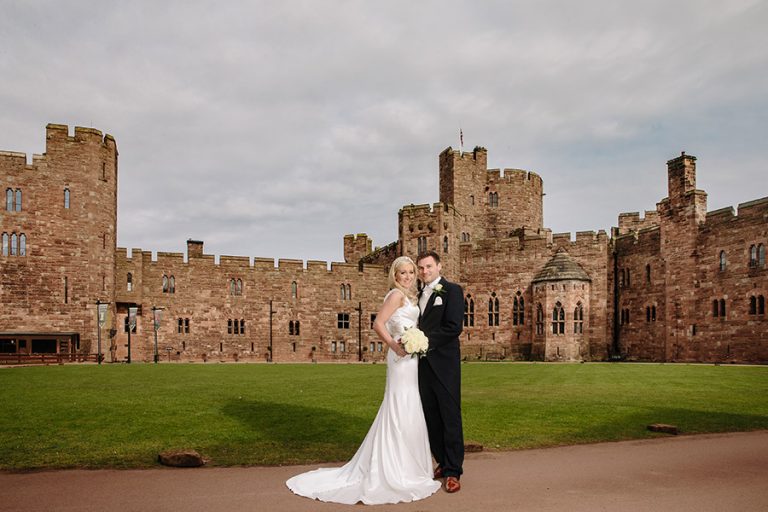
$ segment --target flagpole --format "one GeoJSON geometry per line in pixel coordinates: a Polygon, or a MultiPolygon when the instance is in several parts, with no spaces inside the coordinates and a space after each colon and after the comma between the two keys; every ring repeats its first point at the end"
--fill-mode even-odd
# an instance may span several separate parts
{"type": "Polygon", "coordinates": [[[463,131],[460,125],[460,156],[463,156],[463,131]]]}

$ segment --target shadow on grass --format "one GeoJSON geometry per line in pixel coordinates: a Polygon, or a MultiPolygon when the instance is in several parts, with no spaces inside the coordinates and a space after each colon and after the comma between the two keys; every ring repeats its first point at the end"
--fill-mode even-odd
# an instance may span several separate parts
{"type": "Polygon", "coordinates": [[[373,421],[373,417],[361,417],[323,408],[274,402],[245,400],[231,400],[223,406],[222,412],[227,415],[240,421],[243,425],[259,434],[259,438],[282,443],[328,443],[329,441],[342,445],[353,443],[359,444],[373,421]]]}

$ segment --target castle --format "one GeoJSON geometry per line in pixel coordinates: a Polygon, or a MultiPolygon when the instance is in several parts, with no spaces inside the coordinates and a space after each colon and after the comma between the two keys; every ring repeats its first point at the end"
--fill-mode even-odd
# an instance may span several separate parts
{"type": "Polygon", "coordinates": [[[26,154],[0,151],[0,191],[4,191],[5,206],[0,212],[1,251],[0,258],[0,362],[35,361],[37,356],[94,357],[100,346],[105,361],[150,361],[154,358],[176,361],[380,361],[386,350],[371,328],[387,287],[386,270],[396,256],[434,250],[441,254],[445,275],[464,286],[465,308],[462,356],[469,360],[601,361],[610,360],[768,363],[768,321],[764,310],[768,287],[764,250],[768,244],[768,197],[710,213],[706,209],[707,193],[696,189],[696,157],[684,154],[668,162],[668,195],[649,212],[621,214],[610,236],[603,231],[556,234],[543,226],[543,179],[535,173],[518,169],[487,170],[487,151],[479,146],[469,153],[448,148],[439,155],[439,201],[431,205],[405,205],[399,212],[398,240],[377,249],[365,233],[344,236],[344,263],[292,260],[206,255],[202,241],[188,240],[186,255],[116,247],[118,154],[114,138],[95,129],[49,124],[46,129],[46,151],[27,164],[26,154]],[[106,304],[107,314],[99,328],[96,302],[106,304]]]}

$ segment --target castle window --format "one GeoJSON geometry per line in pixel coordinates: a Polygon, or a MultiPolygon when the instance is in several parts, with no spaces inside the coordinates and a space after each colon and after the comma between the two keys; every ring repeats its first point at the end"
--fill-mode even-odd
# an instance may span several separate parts
{"type": "Polygon", "coordinates": [[[713,317],[718,317],[719,315],[719,303],[717,299],[713,300],[713,307],[712,311],[713,313],[713,317]]]}
{"type": "Polygon", "coordinates": [[[16,199],[15,210],[19,213],[22,209],[22,193],[21,189],[16,189],[16,199]]]}
{"type": "Polygon", "coordinates": [[[233,334],[233,323],[232,319],[228,319],[227,328],[227,334],[233,334]]]}
{"type": "Polygon", "coordinates": [[[240,323],[238,319],[234,319],[233,322],[233,334],[238,335],[240,334],[240,323]]]}
{"type": "Polygon", "coordinates": [[[293,336],[294,334],[295,336],[294,323],[291,319],[291,321],[289,321],[289,335],[293,336]]]}
{"type": "Polygon", "coordinates": [[[182,334],[183,332],[183,318],[178,318],[177,321],[177,332],[178,334],[182,334]]]}
{"type": "Polygon", "coordinates": [[[6,191],[6,210],[11,213],[14,209],[13,205],[14,201],[14,197],[13,190],[9,187],[6,191]]]}
{"type": "Polygon", "coordinates": [[[474,196],[474,195],[470,195],[470,203],[473,207],[475,203],[474,196]]]}
{"type": "Polygon", "coordinates": [[[564,309],[561,303],[557,301],[553,309],[552,324],[552,334],[564,334],[565,318],[564,309]]]}
{"type": "Polygon", "coordinates": [[[654,322],[656,321],[656,307],[657,306],[653,305],[651,307],[651,321],[654,322]]]}
{"type": "Polygon", "coordinates": [[[64,279],[64,302],[65,304],[68,303],[68,277],[65,276],[64,279]]]}
{"type": "Polygon", "coordinates": [[[343,353],[344,352],[346,351],[346,346],[345,341],[340,341],[339,344],[339,351],[343,353]]]}
{"type": "Polygon", "coordinates": [[[292,345],[292,352],[296,352],[297,347],[297,343],[295,342],[293,342],[292,345]]]}
{"type": "Polygon", "coordinates": [[[498,199],[498,193],[496,192],[490,192],[489,195],[489,206],[494,208],[499,206],[498,199]]]}
{"type": "Polygon", "coordinates": [[[106,163],[102,162],[102,175],[101,179],[104,181],[108,180],[107,179],[106,172],[106,163]]]}
{"type": "Polygon", "coordinates": [[[375,342],[370,342],[369,351],[370,353],[374,353],[375,351],[375,342]]]}
{"type": "Polygon", "coordinates": [[[759,244],[757,252],[758,252],[758,266],[762,268],[765,267],[765,262],[766,258],[765,251],[765,247],[763,244],[759,244]]]}
{"type": "Polygon", "coordinates": [[[296,281],[292,281],[291,286],[291,297],[293,298],[297,298],[298,296],[298,286],[296,281]]]}
{"type": "Polygon", "coordinates": [[[230,295],[233,296],[235,295],[235,281],[234,279],[230,279],[230,295]]]}
{"type": "Polygon", "coordinates": [[[16,256],[17,254],[17,250],[18,238],[16,233],[12,233],[11,238],[10,255],[12,256],[16,256]]]}
{"type": "Polygon", "coordinates": [[[514,298],[513,307],[513,325],[524,325],[524,300],[520,291],[519,290],[514,298]]]}
{"type": "Polygon", "coordinates": [[[443,251],[444,253],[448,253],[449,242],[448,241],[448,236],[444,236],[443,243],[443,251]]]}
{"type": "Polygon", "coordinates": [[[427,252],[427,240],[426,236],[419,236],[417,242],[417,254],[422,254],[427,252]]]}
{"type": "Polygon", "coordinates": [[[162,280],[162,292],[164,293],[168,293],[169,289],[169,284],[168,277],[165,275],[163,275],[162,280]]]}
{"type": "Polygon", "coordinates": [[[20,236],[19,241],[19,255],[22,256],[26,256],[26,236],[23,232],[20,236]]]}
{"type": "Polygon", "coordinates": [[[175,278],[172,274],[169,279],[169,293],[173,294],[174,292],[175,294],[175,278]]]}
{"type": "Polygon", "coordinates": [[[346,286],[347,298],[349,300],[353,299],[352,298],[351,288],[351,284],[347,284],[346,286]]]}
{"type": "Polygon", "coordinates": [[[341,284],[340,287],[340,296],[342,301],[346,300],[347,298],[346,290],[346,286],[343,284],[341,284]]]}
{"type": "Polygon", "coordinates": [[[489,299],[488,306],[488,326],[499,326],[499,300],[496,296],[494,291],[489,299]]]}
{"type": "Polygon", "coordinates": [[[720,317],[725,317],[726,315],[726,304],[725,299],[720,299],[719,301],[720,317]]]}
{"type": "Polygon", "coordinates": [[[245,321],[246,320],[242,319],[240,321],[240,334],[245,334],[245,321]]]}
{"type": "Polygon", "coordinates": [[[625,287],[626,283],[626,278],[625,271],[626,270],[622,269],[620,271],[620,287],[623,288],[625,287]]]}
{"type": "Polygon", "coordinates": [[[536,335],[544,335],[544,315],[542,305],[538,302],[536,310],[536,335]]]}
{"type": "Polygon", "coordinates": [[[190,332],[190,320],[189,318],[185,318],[184,321],[184,332],[185,334],[189,334],[190,332]]]}
{"type": "Polygon", "coordinates": [[[758,298],[758,309],[757,314],[760,315],[765,315],[765,298],[763,295],[759,295],[758,298]]]}
{"type": "Polygon", "coordinates": [[[335,353],[337,350],[337,344],[334,340],[332,343],[331,341],[331,352],[335,353]]]}
{"type": "Polygon", "coordinates": [[[377,345],[378,351],[378,352],[382,352],[383,350],[383,344],[382,342],[378,342],[378,347],[377,345]]]}
{"type": "Polygon", "coordinates": [[[574,311],[574,334],[583,334],[583,308],[581,302],[578,302],[576,307],[574,311]]]}
{"type": "Polygon", "coordinates": [[[69,210],[70,206],[70,191],[67,187],[64,190],[64,208],[69,210]]]}
{"type": "Polygon", "coordinates": [[[749,310],[749,314],[752,315],[756,315],[757,313],[757,298],[756,296],[752,296],[750,297],[749,310]]]}
{"type": "Polygon", "coordinates": [[[349,313],[337,313],[337,328],[342,329],[350,329],[350,317],[349,313]]]}
{"type": "Polygon", "coordinates": [[[727,263],[725,250],[724,252],[724,250],[720,252],[719,257],[719,270],[722,271],[726,270],[727,263]]]}
{"type": "Polygon", "coordinates": [[[3,233],[2,236],[2,255],[4,256],[8,256],[9,252],[9,237],[8,233],[3,233]]]}
{"type": "Polygon", "coordinates": [[[236,295],[238,295],[238,296],[242,295],[243,288],[243,284],[242,280],[238,278],[236,282],[236,295]]]}
{"type": "Polygon", "coordinates": [[[377,315],[376,313],[372,313],[370,316],[370,329],[373,329],[375,320],[376,320],[377,315]]]}
{"type": "Polygon", "coordinates": [[[130,292],[132,291],[133,287],[133,278],[132,273],[127,273],[127,291],[130,292]]]}
{"type": "Polygon", "coordinates": [[[756,267],[758,263],[757,260],[757,246],[753,244],[753,245],[750,246],[749,253],[749,267],[756,267]]]}
{"type": "Polygon", "coordinates": [[[651,282],[651,266],[652,265],[648,264],[646,266],[646,283],[650,284],[651,282]]]}
{"type": "Polygon", "coordinates": [[[465,299],[464,304],[464,326],[469,327],[474,327],[474,301],[471,295],[468,294],[465,299]]]}
{"type": "Polygon", "coordinates": [[[296,320],[294,324],[295,334],[297,336],[301,335],[300,334],[300,321],[298,320],[296,320]]]}

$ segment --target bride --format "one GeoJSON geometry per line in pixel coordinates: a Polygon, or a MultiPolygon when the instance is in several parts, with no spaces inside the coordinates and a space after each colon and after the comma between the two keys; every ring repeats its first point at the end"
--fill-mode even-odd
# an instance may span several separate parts
{"type": "Polygon", "coordinates": [[[433,479],[431,454],[418,386],[418,359],[408,355],[398,341],[405,329],[416,325],[419,313],[416,297],[416,265],[408,256],[401,256],[394,261],[389,271],[389,291],[374,323],[374,331],[388,345],[386,383],[383,401],[368,433],[353,458],[344,466],[337,468],[322,468],[292,477],[286,483],[290,490],[299,495],[327,502],[350,504],[362,503],[371,505],[414,501],[428,497],[439,489],[440,483],[433,479]]]}

